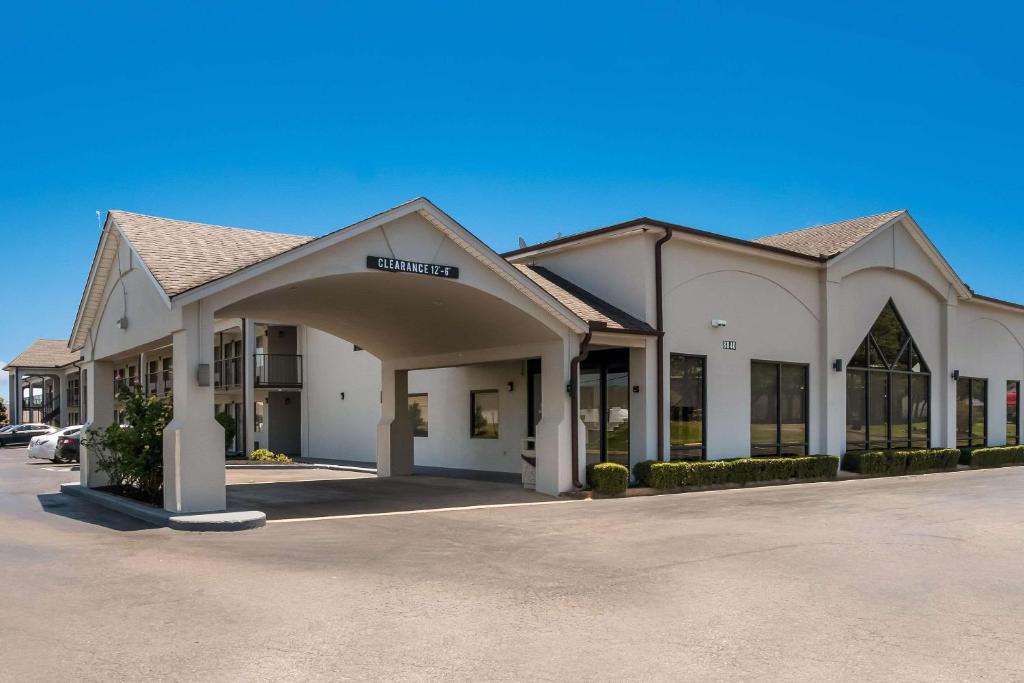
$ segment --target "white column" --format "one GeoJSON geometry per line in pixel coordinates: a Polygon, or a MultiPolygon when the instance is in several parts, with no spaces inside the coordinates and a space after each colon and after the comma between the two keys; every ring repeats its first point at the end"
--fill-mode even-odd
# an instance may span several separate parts
{"type": "Polygon", "coordinates": [[[254,358],[256,350],[255,335],[255,323],[249,319],[243,319],[244,330],[243,335],[244,340],[243,357],[243,380],[244,384],[243,399],[243,413],[245,417],[245,428],[243,432],[244,443],[243,450],[247,457],[254,450],[255,434],[254,430],[255,420],[255,393],[254,358]]]}
{"type": "Polygon", "coordinates": [[[413,474],[414,464],[414,451],[413,432],[408,410],[408,370],[395,370],[389,363],[382,363],[381,419],[378,425],[377,444],[377,472],[379,477],[406,476],[413,474]]]}
{"type": "Polygon", "coordinates": [[[10,424],[17,424],[21,422],[22,388],[21,389],[20,368],[16,367],[14,372],[10,376],[10,380],[9,384],[10,388],[8,411],[8,416],[10,424]]]}
{"type": "MultiPolygon", "coordinates": [[[[108,361],[81,362],[82,371],[87,374],[86,399],[86,412],[83,431],[86,435],[106,429],[113,423],[115,408],[115,401],[113,383],[113,363],[108,361]]],[[[80,447],[80,485],[95,488],[109,484],[109,478],[97,469],[94,456],[83,442],[80,447]]]]}
{"type": "MultiPolygon", "coordinates": [[[[537,427],[536,454],[537,460],[536,491],[554,496],[573,488],[571,461],[571,418],[579,421],[581,444],[585,433],[580,417],[571,415],[571,398],[567,388],[570,381],[570,355],[577,352],[578,342],[572,343],[568,340],[561,340],[545,346],[541,359],[542,383],[541,420],[537,427]]],[[[579,477],[582,482],[585,475],[585,450],[581,447],[579,451],[579,477]]]]}
{"type": "Polygon", "coordinates": [[[849,359],[844,358],[842,351],[845,340],[839,338],[837,320],[840,315],[838,297],[841,282],[830,280],[827,271],[823,273],[820,331],[822,342],[822,355],[819,361],[820,365],[819,399],[816,408],[818,419],[811,422],[810,430],[821,429],[817,439],[809,438],[809,444],[817,444],[817,450],[822,454],[841,456],[845,450],[846,416],[846,379],[845,364],[849,359]],[[832,366],[834,361],[843,358],[843,370],[837,373],[832,366]]]}
{"type": "Polygon", "coordinates": [[[953,322],[956,314],[955,295],[951,295],[943,307],[942,324],[942,342],[940,346],[941,356],[937,368],[932,368],[932,396],[939,399],[932,404],[932,447],[940,447],[955,448],[957,444],[956,421],[956,382],[952,380],[952,372],[958,368],[954,367],[953,350],[953,322]]]}
{"type": "Polygon", "coordinates": [[[66,427],[70,425],[68,418],[68,397],[67,393],[68,389],[67,374],[62,374],[57,377],[57,389],[59,393],[59,423],[60,427],[66,427]]]}
{"type": "Polygon", "coordinates": [[[182,313],[182,329],[173,332],[173,364],[175,373],[173,395],[174,418],[165,429],[163,440],[164,484],[164,508],[173,512],[203,512],[224,510],[226,503],[225,493],[224,430],[214,418],[214,390],[212,378],[213,348],[213,310],[201,307],[202,301],[184,306],[182,313]],[[206,387],[198,384],[199,365],[207,365],[206,387]]]}

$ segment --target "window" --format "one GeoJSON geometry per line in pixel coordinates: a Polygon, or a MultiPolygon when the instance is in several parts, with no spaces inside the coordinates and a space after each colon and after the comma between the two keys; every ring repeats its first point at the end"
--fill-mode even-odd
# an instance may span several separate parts
{"type": "Polygon", "coordinates": [[[414,437],[428,437],[428,395],[425,393],[408,395],[408,403],[409,415],[412,426],[414,437]]]}
{"type": "Polygon", "coordinates": [[[1018,400],[1021,382],[1012,380],[1007,382],[1006,405],[1006,441],[1007,445],[1020,445],[1020,416],[1018,400]]]}
{"type": "Polygon", "coordinates": [[[256,401],[254,404],[254,408],[253,431],[260,434],[264,430],[265,410],[265,403],[262,401],[256,401]]]}
{"type": "Polygon", "coordinates": [[[168,393],[172,391],[173,387],[173,357],[166,357],[162,359],[162,368],[163,392],[168,393]]]}
{"type": "Polygon", "coordinates": [[[706,403],[706,358],[701,356],[672,353],[670,357],[670,402],[669,406],[671,459],[702,459],[706,457],[706,427],[705,423],[706,403]]]}
{"type": "Polygon", "coordinates": [[[159,372],[159,361],[155,360],[150,360],[147,364],[146,387],[146,392],[148,396],[156,396],[159,392],[158,386],[159,372]]]}
{"type": "Polygon", "coordinates": [[[498,438],[498,410],[499,396],[497,390],[476,390],[471,392],[471,438],[489,438],[494,439],[498,438]]]}
{"type": "Polygon", "coordinates": [[[956,405],[957,421],[957,447],[978,447],[987,445],[987,379],[960,377],[957,381],[956,393],[957,399],[956,405]]]}
{"type": "Polygon", "coordinates": [[[751,361],[751,453],[752,457],[765,456],[795,456],[806,455],[808,450],[808,366],[803,364],[751,361]]]}
{"type": "Polygon", "coordinates": [[[906,448],[928,448],[930,429],[930,374],[927,365],[891,300],[886,305],[848,363],[847,375],[846,438],[848,451],[906,448]]]}

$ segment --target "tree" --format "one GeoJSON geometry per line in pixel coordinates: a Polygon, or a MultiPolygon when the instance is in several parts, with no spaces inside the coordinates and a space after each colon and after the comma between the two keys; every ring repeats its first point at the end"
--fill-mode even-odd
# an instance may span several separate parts
{"type": "Polygon", "coordinates": [[[5,399],[2,397],[0,397],[0,426],[6,425],[9,420],[7,405],[5,399]]]}

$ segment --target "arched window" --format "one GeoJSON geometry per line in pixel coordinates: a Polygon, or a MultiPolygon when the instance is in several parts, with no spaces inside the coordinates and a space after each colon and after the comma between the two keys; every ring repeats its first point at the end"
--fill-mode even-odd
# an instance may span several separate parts
{"type": "Polygon", "coordinates": [[[890,299],[849,362],[847,370],[847,451],[879,449],[929,448],[930,428],[930,373],[927,365],[893,303],[890,299]]]}

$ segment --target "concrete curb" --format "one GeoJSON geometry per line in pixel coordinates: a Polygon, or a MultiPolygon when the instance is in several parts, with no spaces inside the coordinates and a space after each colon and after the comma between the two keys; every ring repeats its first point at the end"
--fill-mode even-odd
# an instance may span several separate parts
{"type": "Polygon", "coordinates": [[[377,472],[376,468],[371,468],[343,465],[335,465],[315,463],[269,464],[233,464],[229,463],[225,465],[226,469],[277,469],[286,470],[319,469],[359,472],[372,474],[377,472]]]}
{"type": "Polygon", "coordinates": [[[67,483],[60,486],[62,493],[87,500],[109,509],[135,518],[156,526],[162,526],[177,530],[196,531],[236,531],[263,527],[266,523],[266,514],[260,511],[222,512],[181,515],[112,494],[85,487],[78,483],[67,483]]]}

